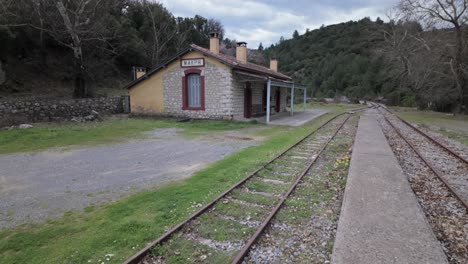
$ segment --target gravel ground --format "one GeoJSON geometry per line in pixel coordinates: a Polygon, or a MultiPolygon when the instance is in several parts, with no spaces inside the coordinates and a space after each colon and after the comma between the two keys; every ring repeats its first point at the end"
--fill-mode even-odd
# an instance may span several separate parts
{"type": "Polygon", "coordinates": [[[23,223],[29,223],[40,222],[48,218],[61,216],[66,210],[81,209],[91,205],[96,205],[115,200],[140,190],[150,188],[167,182],[181,179],[189,176],[194,172],[219,159],[242,148],[254,145],[259,140],[245,135],[253,129],[230,131],[218,133],[213,136],[196,139],[188,139],[178,136],[178,129],[159,129],[147,133],[150,138],[141,140],[134,140],[124,143],[103,146],[45,151],[37,153],[28,153],[9,155],[0,155],[0,229],[14,227],[23,223]]]}
{"type": "MultiPolygon", "coordinates": [[[[423,209],[436,236],[440,241],[450,263],[467,263],[468,257],[468,217],[466,209],[462,206],[460,202],[454,197],[437,177],[423,162],[409,146],[396,133],[382,117],[380,122],[387,139],[395,154],[404,172],[408,178],[411,186],[419,202],[423,209]]],[[[438,135],[438,139],[444,136],[438,135]]]]}
{"type": "Polygon", "coordinates": [[[424,158],[428,160],[431,165],[439,171],[450,184],[465,200],[468,200],[468,165],[463,162],[445,150],[414,130],[414,129],[400,121],[393,115],[385,113],[387,117],[398,130],[411,142],[424,158]]]}
{"type": "Polygon", "coordinates": [[[468,160],[468,145],[465,145],[455,140],[448,138],[447,137],[435,132],[430,130],[425,127],[420,125],[416,125],[417,127],[423,131],[428,134],[439,142],[446,146],[462,157],[468,160]]]}

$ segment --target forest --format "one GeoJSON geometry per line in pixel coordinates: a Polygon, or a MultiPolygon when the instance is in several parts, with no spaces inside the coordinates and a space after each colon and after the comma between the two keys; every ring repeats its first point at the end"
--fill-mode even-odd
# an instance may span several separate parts
{"type": "MultiPolygon", "coordinates": [[[[221,51],[234,56],[235,40],[226,38],[221,18],[206,18],[199,15],[192,17],[176,17],[160,3],[143,0],[0,0],[0,95],[52,93],[80,97],[102,95],[101,88],[119,88],[131,79],[131,66],[154,67],[174,55],[192,43],[207,47],[209,42],[209,31],[221,32],[221,51]]],[[[274,57],[278,59],[280,70],[294,77],[295,81],[306,85],[313,97],[320,98],[345,95],[354,100],[382,100],[391,105],[409,106],[447,112],[468,112],[468,104],[466,36],[467,0],[442,1],[430,0],[400,0],[398,6],[388,11],[386,18],[373,20],[369,18],[321,27],[301,34],[296,30],[289,39],[281,38],[277,43],[265,48],[261,45],[249,51],[249,61],[264,64],[274,57]]]]}
{"type": "Polygon", "coordinates": [[[2,94],[27,93],[37,94],[50,93],[63,95],[72,94],[76,97],[93,97],[100,87],[121,87],[130,80],[132,66],[154,67],[193,43],[206,47],[209,42],[209,32],[216,31],[222,35],[224,31],[220,21],[196,15],[192,17],[176,17],[160,3],[143,0],[70,0],[66,1],[32,0],[0,0],[0,68],[4,70],[6,76],[0,86],[2,94]],[[56,89],[44,90],[44,85],[56,89]]]}

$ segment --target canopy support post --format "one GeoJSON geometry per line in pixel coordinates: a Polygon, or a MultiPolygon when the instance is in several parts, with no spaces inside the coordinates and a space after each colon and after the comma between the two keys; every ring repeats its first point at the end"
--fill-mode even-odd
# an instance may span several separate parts
{"type": "Polygon", "coordinates": [[[304,88],[304,92],[303,105],[303,110],[305,113],[306,109],[306,98],[307,90],[308,89],[304,88]]]}
{"type": "Polygon", "coordinates": [[[291,96],[291,104],[290,115],[293,116],[294,110],[294,84],[292,85],[291,96]]]}

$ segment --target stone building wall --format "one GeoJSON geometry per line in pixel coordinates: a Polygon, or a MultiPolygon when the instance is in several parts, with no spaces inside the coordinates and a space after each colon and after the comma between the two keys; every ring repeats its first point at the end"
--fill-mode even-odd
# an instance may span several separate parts
{"type": "Polygon", "coordinates": [[[232,75],[230,69],[222,67],[219,67],[211,63],[207,62],[205,67],[196,68],[202,70],[201,74],[205,79],[205,110],[182,110],[182,79],[186,68],[177,67],[165,74],[163,78],[164,109],[165,115],[176,116],[180,116],[194,118],[204,118],[221,119],[225,118],[229,119],[233,116],[232,85],[232,75]]]}
{"type": "Polygon", "coordinates": [[[39,122],[64,121],[69,120],[74,117],[81,117],[90,115],[93,110],[101,114],[112,114],[123,113],[125,108],[124,104],[126,100],[124,97],[104,97],[100,98],[78,99],[38,99],[16,100],[10,100],[0,101],[0,127],[14,125],[22,123],[39,122]]]}
{"type": "Polygon", "coordinates": [[[245,82],[241,82],[238,78],[233,78],[233,83],[232,81],[233,86],[232,91],[232,104],[233,104],[232,108],[233,112],[232,114],[234,119],[238,120],[242,120],[245,119],[244,116],[244,94],[245,82]]]}
{"type": "MultiPolygon", "coordinates": [[[[245,120],[244,115],[244,90],[246,83],[240,80],[229,68],[221,67],[211,63],[207,62],[204,67],[196,67],[203,72],[200,73],[205,79],[205,110],[182,110],[182,79],[184,76],[184,72],[187,68],[176,67],[164,74],[163,79],[164,111],[164,115],[202,119],[226,119],[245,120]]],[[[252,116],[258,116],[265,115],[262,103],[262,98],[264,86],[264,82],[251,82],[252,94],[252,116]]],[[[287,89],[284,88],[272,87],[271,93],[272,95],[272,106],[275,105],[274,97],[276,89],[281,89],[281,112],[286,110],[287,89]]]]}
{"type": "MultiPolygon", "coordinates": [[[[245,82],[242,82],[239,80],[234,79],[233,86],[233,115],[234,119],[239,120],[245,120],[244,115],[244,94],[245,82]]],[[[263,105],[263,98],[262,100],[264,85],[266,85],[262,82],[251,82],[252,96],[252,115],[253,117],[266,115],[263,105]]],[[[276,91],[280,88],[280,112],[286,111],[287,104],[288,88],[271,87],[271,105],[272,109],[274,109],[276,103],[275,96],[276,91]]],[[[276,112],[272,110],[271,115],[275,114],[276,112]]]]}

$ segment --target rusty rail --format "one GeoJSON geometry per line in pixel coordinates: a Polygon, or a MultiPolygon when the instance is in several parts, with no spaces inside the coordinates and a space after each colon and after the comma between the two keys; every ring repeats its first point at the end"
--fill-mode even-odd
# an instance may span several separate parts
{"type": "Polygon", "coordinates": [[[434,173],[444,184],[451,193],[462,203],[464,207],[468,210],[468,204],[454,188],[449,184],[438,170],[431,165],[427,159],[423,157],[421,153],[417,150],[415,146],[406,139],[401,133],[387,117],[383,114],[382,115],[388,124],[389,123],[390,125],[395,131],[411,148],[420,158],[434,173]]]}
{"type": "Polygon", "coordinates": [[[400,117],[386,107],[379,105],[380,107],[384,109],[391,114],[395,115],[394,116],[405,124],[412,128],[420,134],[427,138],[434,143],[448,152],[465,163],[466,164],[468,164],[468,160],[461,156],[457,153],[452,150],[438,141],[430,136],[426,133],[400,117]]]}
{"type": "Polygon", "coordinates": [[[352,109],[347,112],[341,113],[334,116],[314,130],[292,145],[280,153],[272,159],[258,168],[247,176],[235,184],[230,188],[218,196],[210,202],[201,208],[190,216],[185,220],[174,227],[167,231],[161,236],[157,239],[149,243],[142,249],[126,260],[123,264],[137,264],[147,253],[152,247],[165,241],[171,237],[171,235],[180,230],[185,225],[194,219],[202,214],[233,190],[241,185],[251,178],[257,173],[273,162],[281,157],[287,152],[298,145],[319,130],[337,118],[343,115],[348,114],[352,114],[369,108],[368,106],[363,108],[352,109]]]}
{"type": "Polygon", "coordinates": [[[306,167],[297,178],[293,185],[289,188],[288,192],[284,195],[271,212],[268,216],[262,223],[256,231],[247,242],[232,262],[232,264],[237,264],[242,263],[243,259],[248,253],[251,247],[256,241],[260,236],[266,227],[267,227],[271,220],[281,208],[285,201],[290,195],[308,172],[318,158],[328,146],[331,141],[335,138],[338,133],[351,116],[350,114],[338,128],[331,137],[320,150],[316,156],[309,163],[306,167]]]}

